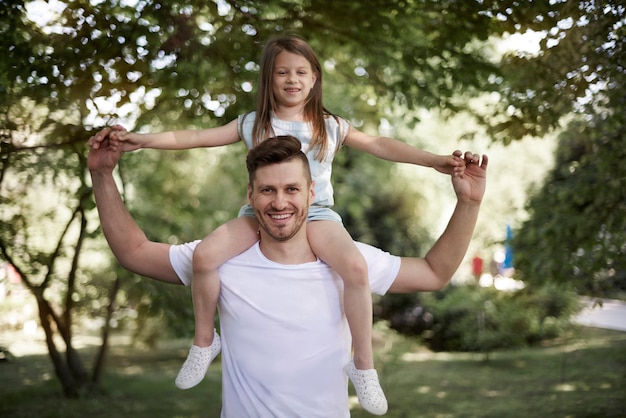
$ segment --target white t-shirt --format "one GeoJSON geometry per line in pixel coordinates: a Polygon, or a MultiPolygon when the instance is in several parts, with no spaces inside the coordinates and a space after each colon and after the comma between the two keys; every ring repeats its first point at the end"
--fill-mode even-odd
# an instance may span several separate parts
{"type": "MultiPolygon", "coordinates": [[[[258,243],[247,251],[225,263],[219,270],[221,285],[219,308],[222,343],[222,418],[271,417],[334,418],[349,417],[347,379],[342,368],[350,359],[351,336],[343,311],[343,281],[330,267],[320,261],[296,265],[282,265],[268,259],[261,253],[258,243]]],[[[395,279],[400,267],[400,258],[365,244],[356,243],[367,261],[372,293],[384,294],[395,279]]],[[[170,247],[170,263],[183,283],[189,286],[192,276],[192,258],[196,242],[170,247]]]]}
{"type": "MultiPolygon", "coordinates": [[[[330,207],[334,205],[333,188],[331,183],[332,165],[336,150],[343,144],[351,126],[345,119],[339,117],[327,116],[325,122],[328,144],[326,155],[323,161],[316,160],[317,149],[311,149],[312,133],[310,122],[287,121],[272,117],[272,135],[278,136],[283,135],[290,135],[296,137],[302,144],[302,150],[306,155],[309,161],[312,177],[315,182],[315,196],[313,205],[330,207]]],[[[239,116],[238,120],[240,136],[250,150],[253,145],[252,133],[255,117],[255,111],[239,116]]]]}

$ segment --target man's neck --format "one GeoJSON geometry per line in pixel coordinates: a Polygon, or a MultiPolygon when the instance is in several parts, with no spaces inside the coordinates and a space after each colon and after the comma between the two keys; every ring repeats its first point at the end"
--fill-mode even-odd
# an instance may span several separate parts
{"type": "Polygon", "coordinates": [[[278,241],[261,232],[260,243],[259,242],[260,249],[264,256],[270,260],[280,264],[291,265],[301,264],[315,261],[318,259],[313,252],[307,239],[306,234],[299,234],[286,241],[278,241]]]}

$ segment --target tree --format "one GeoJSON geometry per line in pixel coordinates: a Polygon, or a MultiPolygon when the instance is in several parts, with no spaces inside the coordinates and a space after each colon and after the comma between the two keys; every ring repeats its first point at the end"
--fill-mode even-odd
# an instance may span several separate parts
{"type": "Polygon", "coordinates": [[[610,296],[626,290],[626,190],[624,186],[626,179],[626,169],[623,162],[626,157],[626,131],[617,119],[622,119],[622,115],[613,114],[604,118],[598,116],[591,121],[579,121],[570,124],[569,128],[561,135],[559,146],[556,153],[557,163],[544,185],[532,198],[529,203],[530,219],[523,224],[515,239],[516,264],[526,281],[540,283],[546,280],[574,284],[580,293],[596,296],[610,296]]]}
{"type": "Polygon", "coordinates": [[[542,101],[551,100],[556,114],[564,107],[571,108],[575,115],[560,136],[555,166],[543,186],[532,196],[528,206],[530,217],[522,226],[515,239],[516,266],[524,279],[532,283],[551,281],[574,284],[579,292],[591,295],[606,296],[626,289],[626,219],[623,215],[626,210],[626,169],[622,162],[626,156],[626,101],[620,88],[626,81],[626,75],[621,58],[625,53],[625,7],[610,1],[600,2],[583,2],[566,6],[570,14],[558,16],[558,28],[545,39],[544,53],[520,66],[525,77],[542,80],[528,105],[542,106],[542,101]]]}
{"type": "Polygon", "coordinates": [[[492,136],[506,142],[521,138],[525,135],[542,136],[560,125],[564,117],[582,110],[581,103],[594,102],[617,83],[623,75],[619,58],[623,55],[624,9],[621,3],[613,0],[569,2],[562,0],[548,2],[516,1],[500,1],[494,0],[486,3],[484,13],[496,20],[502,33],[540,35],[537,51],[513,51],[502,58],[497,75],[490,80],[490,90],[496,92],[492,106],[487,111],[475,113],[477,118],[483,118],[492,136]]]}
{"type": "MultiPolygon", "coordinates": [[[[92,233],[87,227],[89,212],[94,208],[90,190],[84,177],[85,161],[84,154],[78,151],[83,145],[84,131],[68,128],[56,130],[56,135],[62,135],[68,139],[63,143],[42,143],[30,145],[27,139],[8,133],[6,142],[2,142],[1,158],[2,166],[2,212],[0,251],[2,257],[16,268],[26,286],[32,293],[37,303],[41,325],[45,332],[47,346],[58,378],[64,383],[63,388],[67,396],[74,396],[90,383],[82,362],[72,344],[73,313],[77,307],[76,296],[80,294],[78,289],[86,274],[79,266],[79,257],[92,233]],[[59,275],[65,278],[67,290],[64,295],[53,294],[59,275]],[[64,361],[58,341],[55,336],[60,338],[66,348],[64,361]]],[[[41,109],[26,102],[17,117],[27,119],[30,128],[37,129],[43,124],[40,113],[41,109]]]]}

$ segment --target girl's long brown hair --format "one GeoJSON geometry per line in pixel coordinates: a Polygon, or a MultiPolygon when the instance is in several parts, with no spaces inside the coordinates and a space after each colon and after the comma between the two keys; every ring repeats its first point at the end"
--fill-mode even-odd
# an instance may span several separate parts
{"type": "Polygon", "coordinates": [[[325,158],[328,146],[326,126],[324,122],[325,117],[330,116],[336,117],[324,108],[322,100],[322,70],[321,65],[313,50],[305,40],[295,35],[287,35],[270,39],[263,49],[261,60],[256,115],[253,127],[253,146],[257,145],[266,138],[274,135],[271,123],[272,111],[276,109],[276,103],[272,88],[273,82],[274,63],[277,55],[283,51],[287,51],[302,56],[309,62],[316,77],[316,81],[310,93],[304,108],[304,119],[311,124],[312,134],[311,149],[317,149],[316,160],[321,161],[325,158]]]}

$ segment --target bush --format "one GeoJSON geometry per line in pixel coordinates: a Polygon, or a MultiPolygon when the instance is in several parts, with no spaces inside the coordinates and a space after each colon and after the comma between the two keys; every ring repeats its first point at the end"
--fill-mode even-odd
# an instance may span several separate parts
{"type": "MultiPolygon", "coordinates": [[[[473,286],[450,286],[439,292],[420,295],[419,305],[408,306],[396,303],[402,309],[388,316],[391,328],[407,334],[420,335],[428,347],[435,351],[457,351],[489,353],[495,350],[520,347],[557,336],[570,325],[570,318],[578,309],[578,299],[575,293],[569,289],[553,284],[548,284],[538,288],[527,288],[517,292],[502,292],[492,288],[484,288],[473,286]]],[[[394,303],[387,303],[387,308],[394,303]]]]}

